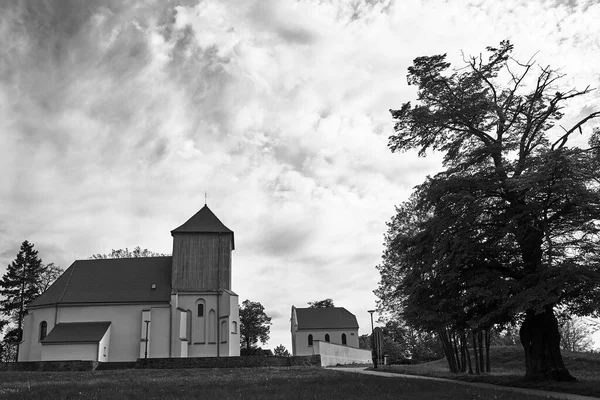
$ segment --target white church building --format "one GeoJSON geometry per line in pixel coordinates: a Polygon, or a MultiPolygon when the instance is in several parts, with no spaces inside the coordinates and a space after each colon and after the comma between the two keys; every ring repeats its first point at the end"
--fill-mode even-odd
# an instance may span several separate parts
{"type": "Polygon", "coordinates": [[[234,234],[205,206],[182,225],[172,231],[174,255],[166,257],[76,260],[51,287],[30,304],[24,321],[23,338],[19,348],[19,361],[88,360],[105,362],[134,361],[139,358],[176,357],[240,356],[238,297],[231,289],[231,254],[234,249],[234,234]]]}

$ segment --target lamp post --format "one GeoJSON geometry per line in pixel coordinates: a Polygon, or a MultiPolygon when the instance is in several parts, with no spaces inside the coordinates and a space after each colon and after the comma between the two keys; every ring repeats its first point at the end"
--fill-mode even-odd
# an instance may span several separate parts
{"type": "Polygon", "coordinates": [[[150,320],[145,320],[146,327],[145,340],[145,353],[144,357],[145,361],[147,360],[148,352],[148,331],[150,320]]]}
{"type": "MultiPolygon", "coordinates": [[[[371,338],[372,354],[375,350],[376,353],[375,344],[374,332],[373,317],[373,312],[374,314],[375,310],[368,310],[369,314],[370,312],[372,331],[371,338]]],[[[374,361],[374,367],[377,368],[377,361],[374,361]]],[[[376,358],[373,359],[376,360],[376,358]]]]}

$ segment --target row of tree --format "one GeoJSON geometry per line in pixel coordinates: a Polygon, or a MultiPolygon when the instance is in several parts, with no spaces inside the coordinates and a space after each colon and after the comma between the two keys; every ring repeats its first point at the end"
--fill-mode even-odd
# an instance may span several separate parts
{"type": "Polygon", "coordinates": [[[592,89],[562,91],[557,85],[562,75],[549,67],[537,66],[534,61],[520,62],[511,57],[513,45],[504,40],[499,47],[488,47],[488,56],[467,57],[463,68],[451,70],[445,54],[417,58],[408,70],[408,83],[417,87],[417,104],[405,103],[399,110],[390,110],[395,122],[395,134],[390,137],[389,146],[392,152],[417,150],[422,157],[429,149],[443,154],[443,170],[417,187],[410,199],[396,208],[396,214],[388,224],[383,261],[378,267],[381,278],[377,291],[380,310],[418,330],[439,334],[451,371],[464,370],[470,359],[469,346],[480,369],[489,369],[489,360],[483,360],[492,330],[520,323],[519,340],[524,349],[526,378],[537,379],[574,380],[562,361],[557,311],[571,315],[599,315],[600,299],[595,295],[600,289],[600,129],[594,129],[585,147],[580,141],[568,147],[574,133],[583,133],[582,126],[600,115],[600,110],[590,110],[569,128],[552,129],[562,117],[566,102],[589,93],[592,89]]]}

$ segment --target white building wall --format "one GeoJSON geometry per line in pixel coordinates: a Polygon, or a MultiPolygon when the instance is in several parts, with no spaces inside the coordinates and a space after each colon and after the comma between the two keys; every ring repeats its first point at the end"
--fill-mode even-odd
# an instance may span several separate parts
{"type": "Polygon", "coordinates": [[[296,354],[298,356],[311,355],[316,354],[314,348],[314,341],[321,341],[325,342],[325,335],[329,333],[330,339],[330,343],[338,344],[342,345],[342,334],[345,333],[347,342],[346,346],[353,348],[359,348],[358,329],[350,330],[352,329],[320,329],[318,330],[304,330],[292,332],[293,337],[292,340],[295,344],[296,354]],[[313,346],[308,346],[308,337],[311,333],[313,336],[313,346]]]}
{"type": "Polygon", "coordinates": [[[43,345],[41,361],[53,361],[76,360],[86,360],[97,361],[98,353],[98,343],[81,343],[77,344],[47,344],[43,345]]]}
{"type": "Polygon", "coordinates": [[[321,358],[321,366],[334,366],[339,364],[343,365],[352,364],[372,364],[371,351],[369,350],[361,349],[330,343],[319,341],[314,341],[314,348],[315,354],[320,354],[321,358]]]}
{"type": "Polygon", "coordinates": [[[19,348],[19,361],[38,361],[42,359],[42,345],[40,341],[40,325],[42,321],[46,321],[47,325],[47,334],[54,328],[54,324],[56,312],[55,307],[49,307],[41,309],[30,310],[24,319],[23,332],[23,340],[19,348]]]}
{"type": "Polygon", "coordinates": [[[102,362],[106,362],[108,361],[108,357],[110,350],[111,327],[109,326],[105,334],[101,340],[99,341],[97,351],[98,349],[97,360],[98,361],[102,362]]]}
{"type": "Polygon", "coordinates": [[[174,357],[208,357],[217,356],[217,346],[219,346],[219,356],[226,356],[239,355],[239,322],[238,297],[225,292],[221,295],[221,299],[217,309],[218,295],[214,292],[205,292],[201,293],[179,293],[172,296],[172,321],[173,331],[171,335],[171,341],[172,353],[174,357]],[[189,332],[186,336],[187,342],[182,338],[183,327],[179,326],[183,323],[186,313],[191,316],[189,321],[184,322],[189,332]],[[198,306],[201,302],[204,306],[204,316],[198,316],[198,306]],[[231,322],[236,322],[238,334],[231,333],[231,322]],[[222,323],[227,327],[227,331],[223,338],[222,323]],[[212,322],[210,317],[215,318],[212,322]],[[183,349],[187,346],[187,350],[183,349]]]}
{"type": "MultiPolygon", "coordinates": [[[[110,335],[106,338],[108,345],[107,361],[135,361],[139,356],[142,339],[144,334],[141,327],[142,314],[143,310],[150,310],[154,321],[150,329],[154,339],[150,343],[149,357],[169,357],[169,307],[166,303],[160,306],[144,304],[116,305],[62,306],[58,308],[57,323],[111,321],[110,335]]],[[[55,307],[42,308],[30,310],[26,320],[24,340],[20,348],[20,361],[37,361],[42,360],[42,346],[39,342],[39,323],[44,320],[48,323],[47,333],[51,332],[55,325],[55,307]]],[[[103,348],[99,349],[94,349],[96,356],[103,348]]],[[[45,356],[48,361],[49,354],[55,354],[53,350],[45,356]]]]}

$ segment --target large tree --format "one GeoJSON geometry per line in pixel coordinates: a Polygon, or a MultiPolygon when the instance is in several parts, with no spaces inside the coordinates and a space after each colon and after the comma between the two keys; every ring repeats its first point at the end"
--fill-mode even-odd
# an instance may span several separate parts
{"type": "Polygon", "coordinates": [[[239,309],[240,329],[240,343],[246,350],[246,354],[252,353],[251,351],[259,341],[264,345],[269,339],[271,319],[265,312],[264,308],[260,302],[253,302],[249,300],[245,300],[241,305],[239,309]]]}
{"type": "MultiPolygon", "coordinates": [[[[0,302],[0,312],[8,317],[9,321],[17,325],[10,336],[17,343],[21,340],[23,319],[26,312],[26,306],[37,297],[41,293],[40,280],[45,270],[45,267],[33,245],[26,240],[22,244],[15,260],[9,264],[6,272],[0,281],[0,295],[5,297],[0,302]]],[[[15,357],[18,358],[18,348],[15,357]]]]}
{"type": "Polygon", "coordinates": [[[563,91],[557,85],[562,75],[549,67],[539,67],[532,60],[522,63],[511,58],[513,46],[504,40],[498,48],[488,47],[489,59],[481,56],[466,58],[464,68],[452,71],[445,55],[418,57],[409,69],[408,83],[417,87],[417,104],[405,103],[399,110],[389,110],[396,122],[388,147],[394,152],[416,149],[422,157],[429,149],[443,153],[445,169],[419,186],[410,201],[401,206],[388,231],[383,263],[378,267],[383,277],[378,290],[382,308],[411,314],[425,325],[445,324],[457,328],[468,326],[484,329],[492,324],[512,322],[522,314],[520,338],[525,354],[526,377],[533,379],[573,380],[562,360],[557,319],[554,312],[557,305],[580,316],[598,312],[600,281],[599,221],[600,209],[600,131],[596,130],[589,136],[588,146],[569,146],[573,133],[582,133],[586,123],[600,116],[600,111],[584,107],[585,114],[559,133],[554,125],[561,119],[566,102],[589,93],[593,89],[563,91]],[[434,306],[435,310],[418,316],[419,308],[434,306]],[[429,294],[440,301],[433,305],[425,296],[429,294]],[[400,290],[410,288],[410,296],[400,290]]]}

